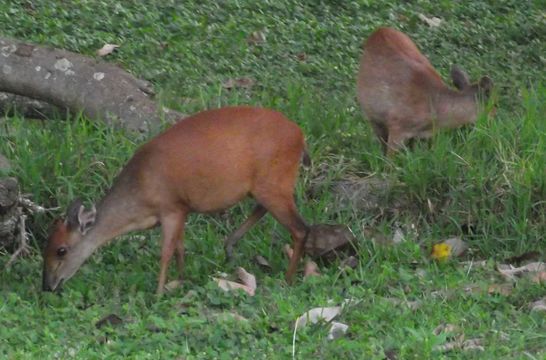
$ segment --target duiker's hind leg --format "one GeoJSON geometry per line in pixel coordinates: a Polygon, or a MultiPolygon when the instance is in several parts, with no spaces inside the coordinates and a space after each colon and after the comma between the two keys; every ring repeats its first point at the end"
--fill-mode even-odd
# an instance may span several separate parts
{"type": "Polygon", "coordinates": [[[225,253],[228,260],[232,258],[233,248],[239,239],[256,223],[268,212],[261,204],[257,204],[249,216],[238,229],[233,232],[229,237],[225,239],[224,244],[225,253]]]}
{"type": "Polygon", "coordinates": [[[176,260],[177,268],[179,276],[179,280],[182,281],[183,279],[184,257],[185,252],[184,243],[184,234],[181,234],[181,236],[180,241],[176,241],[176,260]]]}
{"type": "Polygon", "coordinates": [[[292,283],[295,272],[296,272],[298,263],[303,254],[304,247],[309,228],[301,217],[297,210],[292,192],[289,194],[269,192],[262,196],[255,195],[256,199],[267,209],[276,220],[288,229],[292,237],[294,250],[293,255],[290,259],[288,269],[286,273],[286,279],[288,283],[292,283]]]}

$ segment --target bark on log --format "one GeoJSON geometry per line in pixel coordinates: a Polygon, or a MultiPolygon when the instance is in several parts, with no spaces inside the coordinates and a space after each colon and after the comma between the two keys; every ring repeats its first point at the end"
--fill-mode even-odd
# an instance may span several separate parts
{"type": "Polygon", "coordinates": [[[12,116],[13,114],[17,114],[26,118],[45,120],[61,116],[66,114],[68,109],[64,108],[60,108],[56,106],[43,101],[38,100],[23,96],[2,92],[0,92],[0,116],[12,116]]]}
{"type": "Polygon", "coordinates": [[[18,186],[16,179],[8,177],[9,178],[0,178],[0,248],[12,246],[15,242],[17,231],[17,226],[19,217],[18,206],[18,201],[19,197],[18,186]]]}
{"type": "Polygon", "coordinates": [[[144,132],[154,129],[164,119],[170,122],[185,116],[175,111],[164,109],[157,105],[150,96],[153,92],[149,83],[136,78],[120,68],[97,59],[58,49],[52,49],[24,43],[11,39],[0,37],[0,91],[16,94],[47,102],[62,108],[67,108],[75,112],[82,111],[89,118],[102,120],[110,124],[144,132]]]}

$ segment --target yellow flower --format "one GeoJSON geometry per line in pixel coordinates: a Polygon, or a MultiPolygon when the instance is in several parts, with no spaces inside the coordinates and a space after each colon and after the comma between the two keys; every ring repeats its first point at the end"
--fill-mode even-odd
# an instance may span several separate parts
{"type": "Polygon", "coordinates": [[[443,261],[450,257],[451,255],[452,249],[451,245],[445,243],[441,243],[439,244],[434,244],[432,248],[432,252],[431,256],[435,259],[439,261],[443,261]]]}

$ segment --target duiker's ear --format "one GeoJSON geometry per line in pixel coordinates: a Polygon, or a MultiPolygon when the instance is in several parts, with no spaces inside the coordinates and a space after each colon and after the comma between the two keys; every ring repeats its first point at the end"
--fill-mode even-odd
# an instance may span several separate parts
{"type": "Polygon", "coordinates": [[[453,65],[451,71],[451,75],[454,86],[459,90],[463,90],[464,89],[470,85],[470,81],[468,76],[465,71],[460,68],[456,65],[453,65]]]}
{"type": "Polygon", "coordinates": [[[94,205],[91,210],[86,210],[81,200],[82,199],[77,198],[70,204],[68,208],[65,222],[71,230],[78,230],[84,235],[88,232],[95,222],[96,216],[96,209],[94,205]]]}
{"type": "Polygon", "coordinates": [[[76,198],[68,207],[65,220],[66,223],[71,230],[73,229],[77,229],[79,227],[79,223],[78,216],[80,210],[83,206],[82,200],[80,198],[76,198]]]}
{"type": "Polygon", "coordinates": [[[80,232],[84,235],[91,229],[95,222],[96,218],[96,209],[94,204],[90,210],[86,210],[82,205],[80,208],[78,214],[78,219],[80,230],[80,232]]]}
{"type": "Polygon", "coordinates": [[[483,76],[480,80],[478,86],[481,93],[485,97],[486,101],[489,97],[493,88],[493,83],[492,79],[487,76],[483,76]]]}

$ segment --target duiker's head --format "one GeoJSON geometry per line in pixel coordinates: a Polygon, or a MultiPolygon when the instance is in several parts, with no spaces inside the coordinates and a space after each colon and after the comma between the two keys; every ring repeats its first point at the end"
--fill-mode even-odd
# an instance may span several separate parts
{"type": "Polygon", "coordinates": [[[451,75],[453,82],[454,86],[460,91],[484,102],[487,102],[491,94],[493,87],[493,81],[487,76],[483,76],[478,82],[474,83],[470,83],[469,77],[465,71],[458,67],[459,66],[454,65],[451,70],[451,75]]]}
{"type": "Polygon", "coordinates": [[[67,213],[65,218],[56,220],[50,233],[43,255],[44,260],[43,277],[43,291],[52,291],[57,289],[62,282],[67,280],[74,275],[74,274],[92,252],[92,244],[86,244],[85,236],[95,222],[96,210],[94,207],[90,210],[86,210],[81,201],[76,198],[68,208],[67,213]]]}

